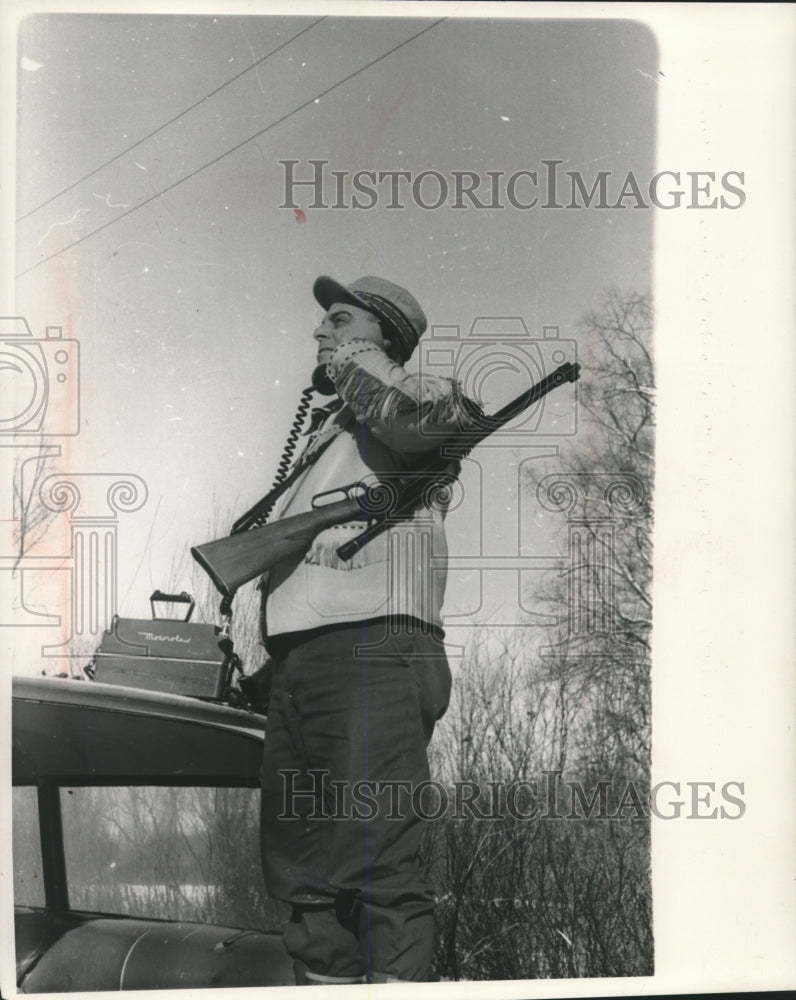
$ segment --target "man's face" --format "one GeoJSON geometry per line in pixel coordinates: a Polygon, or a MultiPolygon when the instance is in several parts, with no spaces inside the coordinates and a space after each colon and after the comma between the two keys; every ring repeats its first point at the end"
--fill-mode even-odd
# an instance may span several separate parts
{"type": "Polygon", "coordinates": [[[387,351],[392,343],[384,338],[377,318],[371,313],[358,307],[345,303],[336,303],[331,306],[322,322],[315,331],[313,336],[318,341],[317,363],[325,363],[336,346],[352,340],[365,340],[375,344],[387,351]]]}

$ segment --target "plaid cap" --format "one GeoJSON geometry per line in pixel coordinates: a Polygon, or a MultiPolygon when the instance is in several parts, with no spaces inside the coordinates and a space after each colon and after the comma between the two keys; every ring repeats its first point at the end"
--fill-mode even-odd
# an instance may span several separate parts
{"type": "Polygon", "coordinates": [[[346,287],[328,276],[321,276],[313,284],[313,294],[320,305],[327,311],[334,303],[347,303],[369,311],[385,322],[399,342],[404,362],[409,359],[427,326],[426,316],[416,299],[405,289],[377,276],[364,276],[346,287]]]}

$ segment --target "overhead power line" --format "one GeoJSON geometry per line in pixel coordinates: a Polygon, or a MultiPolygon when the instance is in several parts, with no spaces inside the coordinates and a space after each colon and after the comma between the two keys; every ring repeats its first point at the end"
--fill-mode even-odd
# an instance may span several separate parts
{"type": "Polygon", "coordinates": [[[246,74],[250,72],[314,27],[327,17],[322,16],[309,25],[265,55],[251,64],[206,95],[140,139],[49,198],[16,219],[17,224],[46,206],[111,164],[132,151],[154,136],[179,120],[246,74]]]}
{"type": "Polygon", "coordinates": [[[17,273],[16,277],[21,277],[78,245],[93,236],[173,190],[181,184],[253,141],[299,112],[327,95],[423,35],[447,19],[443,17],[433,22],[423,29],[329,87],[314,97],[309,99],[265,127],[173,183],[77,240],[46,257],[22,271],[17,273]]]}

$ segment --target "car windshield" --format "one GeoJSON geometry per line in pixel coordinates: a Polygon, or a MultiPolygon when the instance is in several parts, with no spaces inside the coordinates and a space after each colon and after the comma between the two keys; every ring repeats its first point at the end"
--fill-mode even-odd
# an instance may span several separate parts
{"type": "Polygon", "coordinates": [[[268,909],[259,861],[259,797],[255,788],[114,786],[110,787],[65,787],[60,790],[70,909],[208,923],[238,927],[263,927],[268,909]]]}
{"type": "Polygon", "coordinates": [[[259,835],[259,772],[262,755],[262,720],[255,715],[176,696],[49,678],[15,678],[13,719],[14,835],[15,901],[19,906],[77,911],[269,931],[282,923],[285,906],[267,898],[261,870],[259,835]]]}

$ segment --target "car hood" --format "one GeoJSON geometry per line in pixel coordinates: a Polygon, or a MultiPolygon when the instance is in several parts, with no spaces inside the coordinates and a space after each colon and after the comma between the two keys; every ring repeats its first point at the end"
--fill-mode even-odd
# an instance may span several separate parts
{"type": "Polygon", "coordinates": [[[253,786],[258,784],[265,718],[250,712],[185,697],[76,680],[14,677],[12,686],[13,704],[12,774],[14,784],[31,784],[44,780],[65,784],[128,783],[240,784],[253,786]]]}
{"type": "MultiPolygon", "coordinates": [[[[61,935],[33,961],[19,983],[19,989],[25,993],[54,993],[84,991],[293,985],[295,981],[292,963],[278,934],[182,922],[173,922],[82,914],[69,914],[68,921],[81,921],[65,931],[61,921],[61,935]]],[[[44,925],[58,916],[27,910],[27,922],[39,922],[43,939],[49,936],[44,925]]]]}

